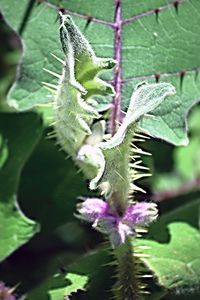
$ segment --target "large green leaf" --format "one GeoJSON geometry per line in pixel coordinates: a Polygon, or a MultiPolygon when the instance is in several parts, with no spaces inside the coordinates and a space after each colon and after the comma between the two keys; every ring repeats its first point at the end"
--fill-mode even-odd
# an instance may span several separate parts
{"type": "Polygon", "coordinates": [[[73,293],[77,292],[79,290],[84,290],[84,288],[88,280],[88,277],[84,275],[80,275],[71,273],[68,273],[65,278],[66,280],[70,282],[70,284],[64,288],[59,288],[50,290],[49,292],[51,299],[52,300],[62,299],[63,297],[64,296],[66,300],[67,300],[71,299],[68,297],[73,293]]]}
{"type": "Polygon", "coordinates": [[[200,280],[200,254],[199,250],[200,246],[200,234],[198,230],[190,226],[186,223],[180,223],[172,223],[169,225],[170,239],[168,243],[160,243],[150,240],[138,240],[138,244],[141,245],[149,246],[149,249],[144,252],[150,256],[147,258],[142,258],[143,262],[148,266],[155,276],[160,286],[164,288],[167,291],[176,294],[189,296],[192,293],[199,292],[200,280]]]}
{"type": "Polygon", "coordinates": [[[88,278],[86,275],[82,275],[71,273],[67,273],[66,275],[60,274],[56,274],[53,276],[39,287],[34,290],[28,295],[26,299],[28,300],[32,300],[36,299],[45,300],[49,299],[53,300],[64,299],[69,300],[69,296],[73,293],[77,292],[79,290],[84,290],[85,285],[87,284],[88,278]]]}
{"type": "Polygon", "coordinates": [[[72,264],[63,269],[60,273],[56,273],[30,292],[26,299],[31,300],[36,299],[45,300],[50,299],[48,300],[70,299],[72,294],[74,295],[72,299],[92,300],[95,299],[99,300],[103,299],[107,300],[109,295],[112,293],[109,290],[109,286],[112,281],[111,277],[113,269],[113,267],[108,264],[112,258],[108,251],[105,247],[101,247],[94,251],[92,251],[82,257],[72,264]],[[97,291],[102,291],[98,294],[97,291]]]}
{"type": "MultiPolygon", "coordinates": [[[[24,211],[27,215],[40,223],[42,233],[46,233],[66,223],[74,220],[74,213],[76,209],[77,198],[83,195],[88,195],[87,185],[83,177],[80,172],[78,173],[73,163],[70,159],[66,159],[66,154],[60,151],[56,148],[54,140],[50,140],[45,137],[38,144],[22,172],[19,188],[19,202],[24,211]]],[[[67,232],[65,236],[69,236],[67,232]]]]}
{"type": "MultiPolygon", "coordinates": [[[[167,228],[170,223],[177,222],[184,222],[198,229],[200,222],[199,224],[200,219],[199,218],[200,200],[198,197],[194,200],[194,196],[187,197],[187,202],[181,205],[175,209],[174,206],[175,206],[173,201],[173,210],[163,214],[160,213],[161,215],[156,222],[151,225],[148,235],[148,237],[159,242],[164,242],[168,241],[169,237],[169,234],[167,228]]],[[[181,198],[182,202],[184,201],[183,197],[182,199],[181,198]]],[[[179,201],[180,203],[180,199],[179,197],[179,201]]]]}
{"type": "Polygon", "coordinates": [[[173,197],[177,196],[181,194],[187,193],[193,190],[199,189],[200,163],[200,138],[199,140],[200,132],[199,124],[200,114],[200,107],[196,106],[192,111],[189,119],[190,141],[187,147],[180,147],[174,148],[173,152],[174,168],[171,172],[165,173],[161,173],[157,172],[153,178],[153,188],[155,192],[154,197],[161,201],[166,194],[166,197],[173,197]]]}
{"type": "Polygon", "coordinates": [[[16,199],[16,195],[20,174],[23,166],[41,136],[42,126],[40,118],[37,115],[28,113],[30,114],[0,114],[0,134],[1,138],[0,151],[1,160],[0,167],[0,245],[1,243],[0,252],[0,260],[2,260],[27,241],[38,231],[38,225],[29,219],[25,217],[18,206],[16,199]]]}
{"type": "MultiPolygon", "coordinates": [[[[121,52],[120,63],[122,70],[122,77],[117,79],[122,83],[121,90],[123,108],[127,106],[133,89],[139,81],[144,80],[151,82],[155,81],[155,74],[159,75],[160,81],[168,81],[175,85],[178,95],[168,98],[154,113],[156,118],[142,118],[141,127],[156,137],[161,138],[177,145],[184,145],[188,143],[185,120],[188,110],[200,99],[200,80],[198,73],[200,62],[199,54],[200,44],[199,36],[200,32],[200,4],[199,0],[181,1],[175,5],[173,1],[166,0],[138,1],[127,0],[114,2],[113,0],[105,1],[103,5],[101,0],[76,1],[68,0],[58,1],[43,1],[40,5],[36,2],[27,20],[23,33],[24,52],[19,76],[9,95],[8,99],[10,104],[20,110],[25,110],[51,100],[49,93],[42,87],[41,81],[53,82],[51,76],[46,74],[42,69],[44,67],[60,73],[62,67],[50,56],[51,52],[63,58],[60,48],[57,19],[57,4],[61,5],[74,17],[75,21],[85,33],[99,56],[112,56],[117,46],[121,52]],[[115,39],[117,24],[120,28],[121,43],[118,43],[119,39],[115,39]],[[120,6],[122,11],[120,17],[120,6]],[[88,26],[88,18],[90,22],[88,26]]],[[[6,0],[1,0],[0,7],[8,23],[16,30],[20,28],[23,16],[27,16],[28,1],[22,0],[19,7],[18,1],[6,0]]],[[[110,74],[103,75],[105,79],[112,79],[114,75],[110,74]]],[[[102,99],[102,101],[110,101],[111,99],[102,99]]]]}

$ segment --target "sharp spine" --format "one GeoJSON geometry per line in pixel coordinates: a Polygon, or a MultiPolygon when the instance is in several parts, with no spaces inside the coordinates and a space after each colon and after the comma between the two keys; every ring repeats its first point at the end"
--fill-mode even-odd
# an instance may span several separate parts
{"type": "Polygon", "coordinates": [[[45,68],[43,68],[43,70],[52,75],[55,76],[55,77],[60,79],[62,77],[60,75],[56,73],[45,68]]]}
{"type": "Polygon", "coordinates": [[[65,62],[54,54],[52,53],[49,54],[56,59],[58,61],[64,65],[65,65],[65,62]]]}
{"type": "Polygon", "coordinates": [[[143,138],[146,139],[150,139],[150,137],[136,132],[133,134],[137,137],[143,138]]]}
{"type": "Polygon", "coordinates": [[[57,86],[53,84],[45,82],[42,82],[43,85],[48,87],[51,88],[55,89],[55,92],[57,90],[57,86]]]}
{"type": "Polygon", "coordinates": [[[56,91],[55,90],[44,85],[43,87],[49,91],[50,92],[52,93],[50,94],[56,95],[56,91]]]}

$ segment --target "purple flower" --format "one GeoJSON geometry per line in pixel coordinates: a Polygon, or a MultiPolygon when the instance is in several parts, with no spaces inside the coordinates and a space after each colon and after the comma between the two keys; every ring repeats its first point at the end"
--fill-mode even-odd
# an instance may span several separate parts
{"type": "Polygon", "coordinates": [[[129,205],[127,209],[123,218],[124,223],[131,226],[131,224],[141,225],[143,226],[147,225],[157,218],[157,206],[155,203],[141,202],[137,202],[139,203],[129,205]]]}
{"type": "Polygon", "coordinates": [[[3,282],[0,282],[0,299],[3,300],[14,300],[16,299],[14,295],[12,294],[13,290],[14,289],[10,289],[8,286],[7,288],[3,282]]]}
{"type": "Polygon", "coordinates": [[[95,198],[88,198],[78,205],[79,217],[89,222],[92,222],[94,227],[101,232],[109,235],[112,245],[115,247],[125,242],[126,236],[135,234],[135,228],[138,226],[145,226],[149,225],[152,221],[156,219],[157,215],[157,205],[153,203],[139,202],[134,204],[130,204],[126,210],[123,216],[119,216],[117,213],[113,213],[110,208],[109,204],[101,199],[95,198]]]}
{"type": "Polygon", "coordinates": [[[94,222],[105,215],[107,215],[109,206],[108,203],[100,199],[96,198],[88,198],[82,203],[78,204],[77,209],[78,207],[78,213],[79,211],[80,215],[79,217],[89,222],[94,222]]]}

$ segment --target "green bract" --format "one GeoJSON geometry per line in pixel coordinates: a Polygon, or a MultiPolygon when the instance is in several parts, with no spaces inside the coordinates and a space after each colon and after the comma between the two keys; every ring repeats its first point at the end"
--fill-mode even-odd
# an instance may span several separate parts
{"type": "Polygon", "coordinates": [[[93,95],[103,95],[114,94],[112,86],[99,79],[97,75],[100,71],[112,68],[115,64],[114,59],[105,59],[96,57],[96,56],[87,40],[85,38],[68,15],[64,15],[60,12],[60,34],[61,42],[64,53],[66,56],[64,63],[63,71],[59,81],[58,87],[56,87],[55,96],[55,128],[58,139],[62,147],[68,154],[74,158],[76,157],[78,151],[83,143],[85,138],[92,133],[90,127],[94,119],[99,118],[100,116],[97,110],[88,102],[93,95]]]}
{"type": "Polygon", "coordinates": [[[153,110],[168,96],[175,94],[175,89],[170,83],[161,83],[159,84],[147,84],[143,85],[134,91],[125,117],[121,125],[115,135],[110,139],[108,141],[99,143],[96,147],[102,151],[104,159],[99,170],[97,177],[92,180],[90,184],[90,188],[94,189],[97,185],[101,184],[103,192],[107,197],[113,194],[120,210],[124,211],[128,203],[128,197],[129,193],[138,188],[130,182],[139,179],[148,174],[138,174],[134,169],[136,166],[139,170],[138,162],[140,161],[137,158],[134,164],[130,165],[131,159],[140,154],[145,154],[142,150],[131,144],[134,138],[135,131],[137,131],[137,121],[147,113],[153,110]]]}

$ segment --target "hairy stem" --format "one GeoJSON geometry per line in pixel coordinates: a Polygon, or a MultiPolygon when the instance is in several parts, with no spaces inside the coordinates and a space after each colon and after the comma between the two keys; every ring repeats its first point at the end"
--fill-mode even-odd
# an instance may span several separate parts
{"type": "Polygon", "coordinates": [[[116,93],[112,100],[113,108],[111,118],[110,130],[113,136],[115,134],[117,127],[121,120],[121,113],[120,115],[121,109],[121,87],[122,83],[121,66],[120,67],[121,59],[121,31],[122,27],[121,12],[121,0],[115,0],[116,9],[115,10],[115,36],[114,53],[115,59],[117,62],[117,64],[114,71],[114,88],[116,93]]]}
{"type": "Polygon", "coordinates": [[[117,278],[118,276],[117,282],[115,288],[116,300],[141,300],[142,298],[140,292],[140,283],[138,279],[138,271],[139,265],[138,260],[134,255],[133,251],[133,246],[129,238],[127,238],[125,243],[115,249],[115,254],[117,259],[118,265],[118,273],[117,278]]]}

